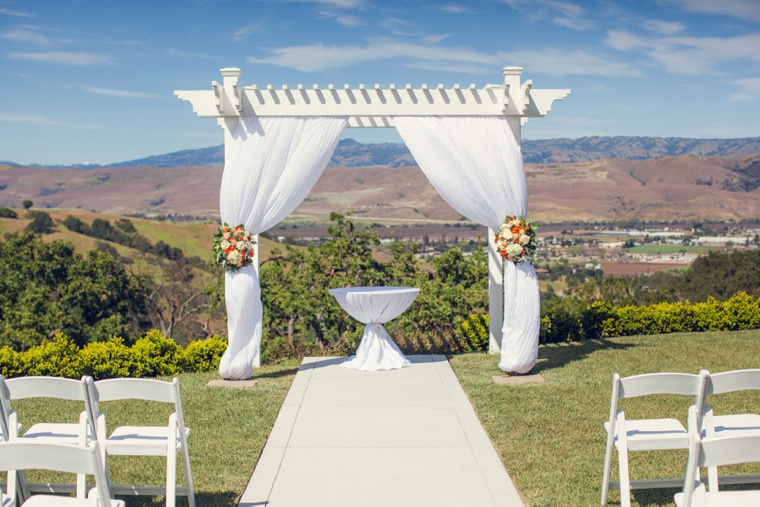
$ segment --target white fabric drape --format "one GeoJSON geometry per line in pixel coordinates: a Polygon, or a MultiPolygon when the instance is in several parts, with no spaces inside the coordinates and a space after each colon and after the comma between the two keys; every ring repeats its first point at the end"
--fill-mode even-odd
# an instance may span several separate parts
{"type": "MultiPolygon", "coordinates": [[[[457,211],[471,220],[495,230],[500,226],[506,215],[525,215],[527,211],[528,197],[520,148],[505,117],[414,117],[393,117],[396,128],[422,170],[443,199],[457,211]]],[[[538,284],[534,268],[530,263],[515,264],[505,261],[504,272],[505,277],[504,320],[500,368],[507,372],[526,373],[535,365],[537,359],[540,306],[538,284]]]]}
{"type": "MultiPolygon", "coordinates": [[[[248,117],[241,120],[232,137],[225,144],[225,163],[220,192],[220,219],[232,226],[243,224],[251,234],[259,234],[274,226],[292,212],[305,197],[316,182],[331,158],[347,122],[347,118],[321,117],[310,118],[292,117],[248,117]]],[[[221,377],[229,379],[246,379],[252,377],[252,364],[260,347],[262,332],[262,307],[258,274],[253,265],[234,272],[227,272],[225,276],[225,292],[228,322],[228,347],[221,360],[219,370],[221,377]]]]}

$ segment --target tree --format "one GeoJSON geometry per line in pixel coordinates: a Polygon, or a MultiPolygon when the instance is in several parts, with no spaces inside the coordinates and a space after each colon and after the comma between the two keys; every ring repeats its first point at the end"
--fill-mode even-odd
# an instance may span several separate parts
{"type": "Polygon", "coordinates": [[[0,346],[9,345],[17,349],[23,349],[43,342],[58,332],[64,333],[80,346],[91,341],[102,341],[114,336],[122,336],[128,344],[148,329],[147,305],[139,289],[139,280],[128,275],[120,262],[104,252],[90,251],[86,257],[74,252],[74,246],[69,242],[58,240],[45,244],[38,235],[27,233],[10,237],[0,245],[0,346]]]}
{"type": "Polygon", "coordinates": [[[42,211],[28,212],[32,217],[32,221],[27,225],[26,230],[33,233],[40,234],[49,234],[53,232],[55,224],[50,215],[42,211]]]}
{"type": "Polygon", "coordinates": [[[33,206],[33,202],[32,201],[27,199],[22,202],[22,206],[23,206],[25,210],[27,210],[33,206]]]}
{"type": "Polygon", "coordinates": [[[6,207],[0,207],[0,218],[9,218],[13,219],[17,218],[17,214],[13,209],[6,207]]]}

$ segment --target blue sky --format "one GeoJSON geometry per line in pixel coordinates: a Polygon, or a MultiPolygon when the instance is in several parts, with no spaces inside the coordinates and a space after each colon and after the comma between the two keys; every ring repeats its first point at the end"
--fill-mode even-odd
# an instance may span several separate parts
{"type": "MultiPolygon", "coordinates": [[[[760,0],[276,0],[0,0],[0,159],[25,164],[109,163],[169,152],[221,144],[224,136],[214,121],[197,118],[189,105],[173,96],[174,89],[209,89],[222,67],[241,67],[244,85],[382,85],[478,85],[502,82],[501,67],[508,65],[524,66],[523,79],[532,79],[534,88],[570,88],[573,92],[545,118],[531,120],[523,129],[523,139],[612,135],[717,138],[760,136],[760,0]]],[[[366,142],[400,141],[394,130],[348,130],[345,135],[366,142]]]]}

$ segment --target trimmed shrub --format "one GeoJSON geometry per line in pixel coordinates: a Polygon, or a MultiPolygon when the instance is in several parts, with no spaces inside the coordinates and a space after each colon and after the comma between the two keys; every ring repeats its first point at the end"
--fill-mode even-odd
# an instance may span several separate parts
{"type": "Polygon", "coordinates": [[[467,319],[460,326],[458,336],[462,349],[466,351],[488,351],[489,345],[489,314],[484,314],[480,315],[470,314],[467,319]]]}
{"type": "Polygon", "coordinates": [[[18,352],[8,346],[0,348],[0,374],[7,378],[15,377],[21,375],[22,371],[21,353],[18,352]]]}
{"type": "Polygon", "coordinates": [[[227,347],[227,342],[215,335],[205,340],[200,340],[189,343],[182,354],[182,366],[184,371],[195,372],[201,372],[213,370],[218,368],[221,357],[227,347]]]}
{"type": "Polygon", "coordinates": [[[176,375],[181,372],[182,351],[178,344],[172,340],[164,336],[160,331],[154,329],[149,331],[145,336],[137,340],[133,346],[132,349],[137,367],[134,376],[143,377],[168,376],[176,375]]]}
{"type": "Polygon", "coordinates": [[[61,333],[57,333],[52,340],[31,348],[21,354],[22,374],[30,376],[53,376],[77,379],[82,376],[82,367],[78,348],[74,342],[61,333]]]}
{"type": "Polygon", "coordinates": [[[128,377],[134,376],[138,369],[138,365],[132,350],[124,344],[123,339],[119,337],[114,337],[105,342],[92,342],[87,344],[79,353],[82,365],[83,374],[92,376],[96,380],[111,378],[128,377]]]}

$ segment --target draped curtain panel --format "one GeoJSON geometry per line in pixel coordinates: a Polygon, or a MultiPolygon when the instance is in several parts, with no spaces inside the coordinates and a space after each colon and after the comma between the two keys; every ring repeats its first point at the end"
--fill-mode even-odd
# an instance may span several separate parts
{"type": "MultiPolygon", "coordinates": [[[[520,148],[505,118],[500,116],[488,117],[407,117],[393,117],[396,128],[422,170],[433,186],[449,205],[467,218],[496,231],[507,215],[523,215],[527,214],[528,196],[520,148]]],[[[529,263],[516,264],[505,262],[504,324],[500,368],[506,372],[527,373],[537,361],[540,308],[538,283],[533,266],[529,263]]]]}
{"type": "MultiPolygon", "coordinates": [[[[225,163],[220,192],[220,219],[232,226],[243,224],[251,234],[258,234],[271,228],[290,214],[302,201],[316,182],[331,158],[347,122],[345,117],[248,117],[241,120],[233,135],[232,140],[225,143],[225,163]]],[[[219,373],[225,379],[246,379],[252,377],[252,364],[260,350],[263,314],[258,274],[254,266],[248,266],[237,271],[225,273],[225,293],[228,323],[228,347],[221,359],[219,373]]]]}

